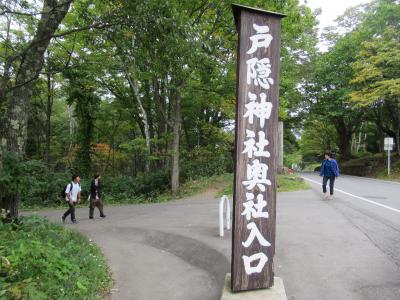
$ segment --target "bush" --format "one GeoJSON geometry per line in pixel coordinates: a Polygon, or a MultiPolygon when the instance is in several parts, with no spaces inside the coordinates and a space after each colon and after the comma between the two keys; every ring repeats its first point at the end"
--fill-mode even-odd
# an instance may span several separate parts
{"type": "Polygon", "coordinates": [[[340,168],[341,173],[350,175],[359,176],[370,176],[374,174],[380,167],[380,166],[384,165],[384,159],[381,157],[372,156],[368,157],[365,157],[351,160],[343,163],[339,166],[340,168]]]}
{"type": "Polygon", "coordinates": [[[22,206],[52,206],[64,203],[60,196],[62,189],[71,179],[71,175],[66,173],[58,173],[50,172],[47,167],[43,162],[34,160],[26,161],[22,161],[16,157],[11,155],[6,155],[4,161],[3,167],[0,171],[0,189],[5,192],[5,196],[12,193],[18,195],[22,206]]]}
{"type": "Polygon", "coordinates": [[[373,156],[373,154],[369,152],[355,152],[357,153],[352,153],[352,157],[355,158],[363,158],[373,156]]]}
{"type": "MultiPolygon", "coordinates": [[[[0,171],[0,188],[5,189],[10,193],[17,193],[19,197],[22,208],[49,207],[64,205],[65,201],[60,196],[62,190],[71,180],[71,174],[63,172],[51,172],[43,162],[34,160],[26,161],[21,161],[14,157],[10,156],[0,171]]],[[[166,169],[133,177],[124,175],[116,176],[103,176],[103,194],[105,199],[110,198],[114,200],[138,199],[139,203],[142,199],[148,199],[158,195],[164,192],[170,188],[170,170],[166,169]]],[[[206,148],[197,147],[193,150],[182,154],[180,174],[180,181],[182,184],[188,181],[202,177],[208,177],[214,175],[219,175],[233,170],[233,161],[230,153],[224,149],[215,149],[211,150],[206,148]]],[[[81,178],[81,184],[82,190],[81,194],[82,202],[85,203],[89,192],[91,178],[81,178]]]]}
{"type": "Polygon", "coordinates": [[[298,151],[293,153],[288,154],[284,154],[284,156],[283,160],[284,166],[291,168],[293,164],[299,166],[301,165],[302,161],[302,157],[300,152],[298,151]]]}
{"type": "Polygon", "coordinates": [[[190,152],[184,153],[181,166],[181,182],[185,182],[189,180],[207,176],[218,175],[225,173],[229,173],[233,172],[233,161],[229,151],[221,149],[210,149],[197,147],[190,152]]]}
{"type": "Polygon", "coordinates": [[[85,237],[78,233],[50,223],[45,219],[37,217],[25,217],[15,222],[6,224],[0,221],[0,299],[97,299],[101,298],[99,293],[104,293],[111,287],[111,278],[104,259],[98,248],[85,237]]]}
{"type": "Polygon", "coordinates": [[[158,171],[160,172],[140,175],[135,177],[128,176],[108,177],[103,178],[103,192],[105,197],[120,198],[126,199],[128,198],[145,197],[149,197],[157,195],[166,190],[170,185],[170,176],[169,172],[165,171],[158,171]]]}

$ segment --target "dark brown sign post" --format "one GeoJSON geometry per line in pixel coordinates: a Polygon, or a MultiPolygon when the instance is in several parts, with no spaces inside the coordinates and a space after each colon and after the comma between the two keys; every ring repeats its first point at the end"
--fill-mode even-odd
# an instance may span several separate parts
{"type": "Polygon", "coordinates": [[[280,20],[284,15],[238,5],[232,5],[239,38],[238,45],[236,127],[234,198],[234,207],[231,275],[233,292],[272,287],[274,282],[273,263],[275,247],[276,203],[276,181],[278,130],[279,86],[280,38],[280,20]]]}

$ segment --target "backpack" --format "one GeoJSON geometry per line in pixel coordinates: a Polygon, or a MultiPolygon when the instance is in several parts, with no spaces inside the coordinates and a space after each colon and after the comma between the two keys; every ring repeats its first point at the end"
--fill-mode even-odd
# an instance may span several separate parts
{"type": "Polygon", "coordinates": [[[69,191],[70,193],[73,187],[73,182],[71,182],[64,186],[63,190],[61,192],[61,198],[65,199],[66,197],[66,192],[65,192],[68,186],[69,185],[70,185],[70,189],[69,191]]]}

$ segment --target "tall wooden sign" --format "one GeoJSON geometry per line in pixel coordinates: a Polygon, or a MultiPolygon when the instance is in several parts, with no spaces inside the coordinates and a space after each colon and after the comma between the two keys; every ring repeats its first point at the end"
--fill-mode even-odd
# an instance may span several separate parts
{"type": "Polygon", "coordinates": [[[234,186],[234,208],[231,275],[233,292],[272,287],[274,278],[273,263],[275,248],[276,199],[276,182],[278,127],[280,43],[280,20],[284,15],[237,5],[232,5],[239,37],[238,46],[236,129],[236,142],[235,147],[236,155],[234,186]]]}

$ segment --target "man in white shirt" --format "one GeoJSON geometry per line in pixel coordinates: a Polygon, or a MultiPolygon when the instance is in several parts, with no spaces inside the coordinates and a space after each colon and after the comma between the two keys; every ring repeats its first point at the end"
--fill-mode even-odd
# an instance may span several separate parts
{"type": "Polygon", "coordinates": [[[66,197],[65,199],[69,206],[69,208],[64,214],[62,217],[63,224],[64,223],[66,218],[70,213],[71,215],[71,219],[72,223],[77,223],[75,216],[75,205],[80,203],[80,194],[81,190],[80,183],[80,177],[77,175],[73,175],[72,178],[72,182],[68,184],[65,191],[66,197]]]}

